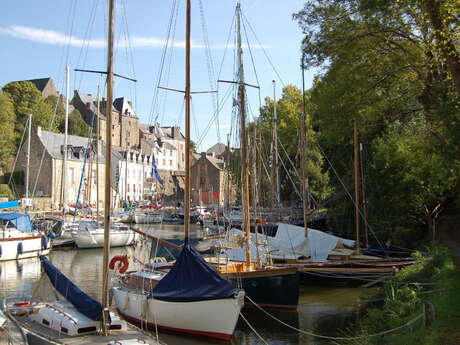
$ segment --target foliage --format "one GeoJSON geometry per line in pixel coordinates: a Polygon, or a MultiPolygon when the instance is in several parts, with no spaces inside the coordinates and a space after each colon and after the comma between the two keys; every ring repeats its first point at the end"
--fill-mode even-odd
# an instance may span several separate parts
{"type": "Polygon", "coordinates": [[[364,317],[361,318],[359,335],[364,337],[351,343],[358,345],[371,344],[407,344],[411,343],[430,344],[440,344],[439,339],[445,339],[450,333],[449,329],[457,324],[460,318],[456,310],[460,297],[457,292],[457,288],[460,278],[453,264],[452,257],[445,247],[436,244],[429,248],[426,256],[417,255],[420,262],[405,268],[386,284],[374,295],[369,297],[364,317]],[[429,333],[418,323],[412,328],[403,330],[381,337],[369,337],[369,335],[382,331],[398,327],[421,313],[423,302],[431,302],[436,311],[436,317],[429,333]]]}
{"type": "MultiPolygon", "coordinates": [[[[318,131],[318,140],[341,179],[330,179],[338,191],[343,181],[348,188],[353,188],[353,119],[358,119],[360,132],[359,137],[367,152],[366,166],[369,222],[375,233],[394,239],[420,238],[431,232],[438,216],[448,204],[457,198],[460,183],[457,172],[460,164],[460,102],[452,81],[453,75],[439,47],[439,36],[435,33],[428,11],[423,10],[430,1],[401,0],[396,2],[351,0],[329,0],[325,1],[307,1],[305,7],[295,15],[305,35],[303,42],[304,61],[305,67],[318,66],[320,72],[311,91],[311,103],[313,128],[318,131]]],[[[447,1],[434,11],[449,11],[444,27],[450,29],[443,34],[445,39],[452,38],[452,26],[456,18],[452,13],[453,1],[447,1]]],[[[337,202],[329,213],[342,218],[352,214],[352,203],[345,205],[337,202]]]]}
{"type": "Polygon", "coordinates": [[[68,121],[68,133],[74,135],[85,137],[89,136],[89,127],[85,121],[84,121],[80,112],[76,109],[75,109],[70,113],[68,121]]]}
{"type": "Polygon", "coordinates": [[[8,93],[4,93],[0,93],[0,132],[2,133],[0,137],[0,171],[5,171],[11,167],[12,161],[12,157],[15,150],[14,139],[14,128],[15,116],[13,103],[8,93]]]}
{"type": "Polygon", "coordinates": [[[0,184],[0,197],[6,197],[9,199],[7,200],[12,200],[14,197],[12,192],[8,186],[7,184],[0,184]]]}

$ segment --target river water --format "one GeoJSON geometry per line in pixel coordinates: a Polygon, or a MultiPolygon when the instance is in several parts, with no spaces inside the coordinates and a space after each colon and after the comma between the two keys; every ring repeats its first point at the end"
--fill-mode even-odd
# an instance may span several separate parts
{"type": "MultiPolygon", "coordinates": [[[[240,345],[247,344],[264,344],[260,337],[270,344],[296,344],[315,345],[334,344],[334,342],[299,333],[285,326],[281,322],[305,331],[328,336],[344,336],[344,329],[349,328],[349,321],[356,318],[360,304],[360,298],[372,292],[370,289],[313,285],[303,281],[300,290],[300,298],[299,305],[296,311],[270,311],[270,314],[281,321],[278,321],[256,309],[244,309],[243,314],[251,326],[240,318],[230,344],[240,345]]],[[[54,249],[49,256],[50,261],[83,290],[96,299],[101,299],[103,249],[80,249],[60,250],[54,249]]],[[[18,297],[30,295],[39,281],[41,276],[39,258],[0,262],[0,299],[7,297],[18,297]]],[[[183,231],[183,226],[164,225],[159,226],[143,226],[143,230],[166,239],[182,237],[183,231]]],[[[160,332],[159,338],[170,345],[193,345],[213,343],[205,339],[180,336],[160,332]]],[[[149,250],[149,243],[139,243],[136,247],[114,248],[110,249],[110,256],[128,253],[142,261],[147,257],[149,250]]],[[[51,296],[50,290],[44,278],[38,291],[39,295],[51,296]]],[[[191,236],[201,236],[201,229],[197,226],[191,225],[191,236]]],[[[129,270],[137,267],[131,259],[129,270]]]]}

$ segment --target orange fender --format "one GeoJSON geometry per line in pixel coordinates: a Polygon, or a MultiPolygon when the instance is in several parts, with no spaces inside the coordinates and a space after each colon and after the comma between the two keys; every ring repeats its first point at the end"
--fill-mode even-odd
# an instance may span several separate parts
{"type": "Polygon", "coordinates": [[[109,264],[109,268],[112,269],[116,268],[115,267],[115,263],[119,262],[118,263],[117,267],[120,273],[122,274],[126,272],[129,266],[129,254],[125,255],[117,255],[112,258],[109,264]]]}

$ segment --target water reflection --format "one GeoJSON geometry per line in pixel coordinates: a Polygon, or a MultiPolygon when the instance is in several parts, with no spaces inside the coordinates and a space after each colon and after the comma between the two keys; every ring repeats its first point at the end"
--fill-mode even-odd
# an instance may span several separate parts
{"type": "MultiPolygon", "coordinates": [[[[282,322],[294,328],[298,328],[319,334],[343,336],[340,330],[348,327],[348,321],[356,316],[360,296],[370,293],[370,290],[355,288],[301,285],[299,306],[296,311],[270,311],[271,315],[282,322]]],[[[252,308],[241,311],[250,326],[241,318],[238,322],[234,336],[229,343],[233,345],[254,344],[261,344],[262,342],[251,328],[255,329],[264,340],[271,344],[297,344],[316,345],[333,344],[333,342],[316,338],[296,332],[256,308],[252,308]]],[[[50,261],[79,286],[83,290],[97,300],[101,300],[102,272],[103,249],[75,249],[71,250],[53,250],[49,256],[50,261]]],[[[0,262],[0,298],[9,297],[22,297],[30,294],[40,279],[40,264],[38,258],[33,258],[17,261],[0,262]]],[[[148,257],[150,250],[150,244],[142,241],[135,247],[111,248],[110,253],[110,258],[116,255],[129,253],[133,258],[130,262],[129,270],[140,268],[140,263],[133,259],[144,262],[148,257]]],[[[142,225],[141,229],[162,238],[183,238],[183,226],[173,225],[142,225]]],[[[187,336],[181,336],[160,332],[160,339],[170,345],[177,345],[222,344],[222,342],[187,336]]],[[[201,232],[200,228],[192,225],[192,236],[199,236],[201,232]]],[[[44,288],[39,290],[40,294],[50,295],[52,290],[44,288]]]]}

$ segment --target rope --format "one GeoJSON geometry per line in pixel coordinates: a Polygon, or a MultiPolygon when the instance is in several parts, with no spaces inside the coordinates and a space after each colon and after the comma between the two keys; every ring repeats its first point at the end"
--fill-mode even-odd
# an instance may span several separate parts
{"type": "Polygon", "coordinates": [[[262,337],[254,328],[243,315],[240,311],[240,316],[241,316],[248,326],[256,335],[264,344],[269,345],[267,341],[265,341],[262,337]]]}
{"type": "Polygon", "coordinates": [[[413,324],[420,319],[424,317],[424,313],[421,313],[411,320],[402,325],[392,329],[380,332],[373,334],[363,336],[349,337],[336,337],[320,335],[316,334],[312,332],[299,329],[288,324],[277,318],[265,310],[257,304],[250,298],[246,295],[245,297],[253,304],[267,315],[276,321],[289,328],[300,333],[318,338],[326,339],[331,340],[354,340],[366,338],[379,336],[391,333],[413,324]]]}

